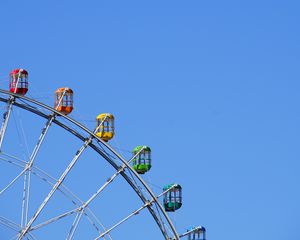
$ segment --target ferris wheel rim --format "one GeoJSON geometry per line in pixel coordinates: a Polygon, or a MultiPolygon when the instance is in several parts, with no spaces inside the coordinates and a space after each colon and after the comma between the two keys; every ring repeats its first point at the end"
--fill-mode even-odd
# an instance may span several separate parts
{"type": "MultiPolygon", "coordinates": [[[[171,220],[158,200],[156,195],[152,191],[151,189],[146,183],[139,175],[121,155],[112,147],[105,142],[94,133],[82,124],[78,122],[74,119],[68,116],[63,114],[49,106],[45,104],[31,98],[27,97],[23,95],[16,94],[6,90],[0,89],[0,93],[7,95],[16,99],[21,99],[32,103],[57,115],[73,124],[91,136],[104,146],[120,160],[126,167],[139,181],[143,186],[157,206],[167,222],[169,226],[171,231],[174,235],[171,238],[176,240],[180,239],[179,235],[176,230],[171,220]]],[[[46,118],[50,116],[44,113],[43,113],[29,105],[29,106],[14,101],[12,104],[25,110],[33,113],[41,117],[46,118]]],[[[86,139],[78,132],[74,129],[69,128],[69,127],[60,121],[54,118],[53,123],[66,130],[83,141],[86,139]]],[[[136,193],[141,200],[146,204],[148,201],[135,186],[127,175],[122,171],[120,173],[130,186],[136,193]]],[[[96,145],[91,142],[89,146],[99,154],[114,168],[118,171],[118,166],[105,155],[103,153],[96,145]]],[[[158,219],[158,217],[150,205],[147,208],[152,216],[159,227],[162,233],[166,239],[170,239],[165,230],[158,219]]],[[[10,100],[0,97],[0,102],[7,102],[10,100]]]]}

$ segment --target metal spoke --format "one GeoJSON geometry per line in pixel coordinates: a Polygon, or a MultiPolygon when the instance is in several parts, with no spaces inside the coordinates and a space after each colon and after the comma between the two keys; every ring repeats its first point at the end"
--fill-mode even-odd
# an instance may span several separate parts
{"type": "MultiPolygon", "coordinates": [[[[22,227],[26,225],[28,218],[29,200],[30,186],[31,172],[31,168],[33,164],[41,145],[49,128],[55,117],[55,115],[51,115],[42,131],[42,132],[34,149],[30,157],[29,161],[25,166],[21,173],[17,176],[4,188],[0,191],[0,195],[2,194],[8,189],[24,174],[24,182],[23,193],[22,204],[21,225],[22,227]]],[[[12,162],[12,160],[7,160],[5,161],[12,162]]],[[[20,166],[22,165],[18,164],[16,165],[20,166]]],[[[19,158],[18,161],[20,161],[19,158]]],[[[3,160],[5,159],[0,159],[3,160]]]]}
{"type": "MultiPolygon", "coordinates": [[[[86,208],[86,212],[87,210],[91,216],[94,217],[94,218],[97,222],[104,230],[104,231],[106,230],[105,226],[101,223],[92,211],[88,208],[86,208]]],[[[99,229],[94,222],[92,222],[90,218],[88,218],[89,222],[96,228],[99,234],[100,234],[100,230],[99,229]]],[[[109,239],[112,240],[112,239],[109,233],[108,235],[109,239]]]]}
{"type": "Polygon", "coordinates": [[[27,191],[27,186],[28,176],[29,178],[28,173],[28,172],[25,168],[26,173],[25,171],[24,178],[23,193],[22,204],[21,221],[21,227],[25,227],[23,226],[26,225],[26,221],[27,221],[26,217],[27,217],[26,211],[25,207],[26,209],[26,203],[27,205],[26,201],[28,192],[27,191]]]}
{"type": "MultiPolygon", "coordinates": [[[[13,159],[13,160],[18,162],[24,164],[24,167],[27,163],[27,162],[15,156],[9,154],[2,151],[1,150],[0,155],[2,155],[9,158],[9,159],[13,159]]],[[[11,160],[10,160],[8,161],[13,161],[11,160]]]]}
{"type": "MultiPolygon", "coordinates": [[[[28,240],[33,239],[34,240],[38,240],[36,239],[38,238],[34,237],[35,236],[30,233],[27,234],[31,237],[29,238],[27,235],[26,238],[28,240]]],[[[11,240],[16,240],[18,236],[18,234],[13,237],[9,239],[11,240]]]]}
{"type": "MultiPolygon", "coordinates": [[[[11,95],[8,100],[7,111],[8,112],[4,113],[4,118],[0,131],[0,152],[1,150],[3,141],[6,130],[11,113],[12,109],[12,107],[15,101],[15,97],[11,95]]],[[[17,81],[15,87],[14,93],[16,93],[19,82],[21,75],[21,71],[19,71],[17,81]]]]}
{"type": "Polygon", "coordinates": [[[166,190],[156,197],[155,199],[153,198],[149,201],[147,202],[139,208],[138,209],[134,211],[126,217],[124,218],[120,221],[104,232],[94,239],[95,240],[97,240],[101,238],[126,221],[132,217],[138,214],[144,209],[149,206],[162,196],[174,188],[177,185],[173,185],[172,187],[166,190]]]}
{"type": "Polygon", "coordinates": [[[31,227],[29,231],[32,231],[40,228],[57,221],[67,216],[69,216],[78,211],[78,208],[77,208],[75,209],[74,209],[70,211],[64,213],[60,215],[50,219],[46,221],[35,226],[31,227]]]}
{"type": "MultiPolygon", "coordinates": [[[[40,228],[49,224],[72,214],[79,211],[82,207],[79,207],[75,209],[66,213],[60,215],[45,222],[35,226],[30,229],[30,231],[40,228]]],[[[58,190],[64,195],[68,198],[70,199],[73,204],[78,206],[78,203],[83,204],[83,201],[82,201],[62,184],[58,190]],[[77,203],[72,199],[75,199],[79,202],[77,203]]],[[[32,171],[32,175],[33,174],[49,184],[49,185],[53,186],[55,184],[52,184],[49,180],[45,179],[48,178],[54,181],[56,181],[55,179],[42,170],[36,167],[32,167],[31,171],[32,171]],[[42,176],[33,170],[33,169],[45,175],[45,177],[42,176]]],[[[95,223],[91,220],[89,216],[85,213],[84,215],[86,215],[88,219],[95,228],[96,228],[97,232],[99,232],[99,229],[95,223]]],[[[94,214],[92,214],[95,220],[105,229],[103,225],[102,225],[94,214]]],[[[18,164],[17,166],[22,168],[24,167],[18,164]]],[[[23,171],[20,175],[24,174],[24,169],[23,171]]],[[[4,159],[4,160],[9,161],[11,160],[8,160],[4,159]]]]}
{"type": "Polygon", "coordinates": [[[17,163],[14,161],[6,159],[7,158],[0,157],[0,161],[3,161],[11,164],[23,169],[25,167],[19,163],[17,163]]]}
{"type": "Polygon", "coordinates": [[[29,170],[32,166],[39,150],[43,142],[48,130],[56,116],[55,114],[52,115],[50,115],[48,120],[46,124],[42,130],[42,131],[41,135],[40,135],[37,143],[31,155],[27,165],[29,170]]]}
{"type": "Polygon", "coordinates": [[[68,235],[66,239],[67,240],[72,240],[76,230],[78,226],[84,212],[84,209],[81,209],[77,214],[72,225],[68,235]]]}
{"type": "Polygon", "coordinates": [[[28,220],[29,204],[30,189],[31,183],[31,169],[28,169],[27,172],[27,176],[28,174],[26,181],[24,178],[24,187],[25,185],[25,188],[27,183],[27,188],[24,190],[26,191],[25,198],[26,196],[25,203],[26,204],[25,207],[24,224],[23,226],[22,224],[22,227],[27,224],[28,220]]]}
{"type": "Polygon", "coordinates": [[[20,174],[19,174],[5,187],[0,191],[0,196],[8,189],[23,175],[25,171],[24,169],[20,174]]]}
{"type": "Polygon", "coordinates": [[[21,232],[19,237],[18,240],[21,240],[25,235],[28,231],[33,223],[37,218],[40,214],[43,209],[49,201],[58,188],[62,183],[68,174],[74,166],[77,161],[92,139],[92,137],[90,137],[90,138],[86,140],[84,144],[78,151],[75,156],[70,163],[64,172],[59,179],[55,184],[45,199],[28,223],[22,232],[21,232]]]}
{"type": "Polygon", "coordinates": [[[7,110],[4,114],[4,118],[0,131],[0,150],[1,152],[4,137],[7,127],[8,123],[11,113],[13,104],[15,100],[16,99],[12,96],[11,96],[8,101],[7,110]]]}
{"type": "MultiPolygon", "coordinates": [[[[26,237],[27,240],[32,240],[30,239],[36,240],[37,240],[37,238],[33,236],[33,235],[29,233],[28,236],[29,234],[30,238],[27,236],[26,237]]],[[[18,236],[18,234],[16,235],[9,240],[16,240],[18,236]]]]}
{"type": "MultiPolygon", "coordinates": [[[[123,164],[123,166],[119,168],[119,170],[102,185],[95,194],[92,195],[82,206],[78,208],[79,211],[71,227],[70,231],[68,235],[67,240],[71,240],[73,237],[77,227],[79,223],[81,218],[84,211],[93,200],[110,184],[121,172],[125,170],[126,166],[126,165],[123,164]]],[[[143,147],[127,162],[130,163],[140,154],[141,150],[142,151],[146,148],[144,147],[143,147]]]]}
{"type": "Polygon", "coordinates": [[[126,221],[133,216],[136,215],[145,208],[150,205],[151,205],[151,202],[144,204],[143,206],[138,209],[134,211],[126,217],[107,230],[101,234],[101,235],[94,239],[97,240],[101,238],[105,235],[110,232],[117,227],[126,221]]]}
{"type": "MultiPolygon", "coordinates": [[[[77,205],[79,204],[75,202],[74,199],[78,201],[81,205],[83,202],[78,196],[73,193],[63,184],[60,184],[62,185],[58,188],[58,192],[59,191],[66,197],[75,205],[77,205]]],[[[33,169],[37,171],[33,171],[32,169],[32,174],[33,174],[53,187],[54,185],[54,183],[50,181],[51,180],[56,182],[57,180],[42,170],[36,167],[33,167],[33,169]],[[44,177],[42,176],[41,175],[41,174],[45,176],[44,177]],[[45,178],[49,178],[49,180],[48,180],[45,178]]]]}
{"type": "MultiPolygon", "coordinates": [[[[124,171],[127,167],[124,163],[123,166],[119,168],[119,170],[114,174],[99,188],[97,192],[90,197],[82,206],[82,208],[86,208],[103,190],[117,177],[120,173],[124,171]]],[[[127,163],[129,164],[130,163],[139,155],[139,153],[145,149],[145,146],[143,146],[127,163]]]]}
{"type": "MultiPolygon", "coordinates": [[[[55,184],[44,200],[28,223],[19,235],[18,240],[21,240],[29,230],[33,223],[37,218],[39,216],[43,209],[47,204],[58,188],[62,183],[71,170],[74,166],[84,151],[92,141],[94,137],[92,134],[88,139],[87,138],[81,148],[77,151],[74,157],[64,172],[59,179],[55,184]]],[[[106,119],[107,115],[95,130],[94,133],[96,133],[106,119]]]]}
{"type": "MultiPolygon", "coordinates": [[[[21,228],[20,225],[18,225],[10,220],[1,216],[0,217],[0,224],[1,224],[6,227],[12,229],[14,231],[19,232],[21,228]]],[[[36,239],[30,232],[29,235],[32,239],[36,239]]],[[[16,239],[18,235],[17,235],[12,238],[10,239],[16,239]]]]}
{"type": "Polygon", "coordinates": [[[29,160],[25,168],[26,173],[24,175],[24,186],[22,204],[22,211],[21,226],[23,227],[27,225],[28,219],[29,204],[30,192],[31,171],[31,169],[36,157],[39,150],[52,123],[56,116],[57,115],[53,114],[49,116],[48,120],[43,129],[33,150],[29,160]]]}
{"type": "MultiPolygon", "coordinates": [[[[34,148],[25,169],[26,172],[24,176],[24,187],[22,205],[22,214],[21,225],[22,227],[26,226],[26,225],[28,221],[29,201],[30,193],[31,170],[33,164],[42,144],[49,129],[53,121],[56,117],[56,113],[52,113],[54,114],[49,115],[48,121],[46,123],[38,139],[37,143],[34,148]]],[[[66,94],[66,90],[65,89],[57,105],[57,107],[59,106],[62,101],[65,94],[66,94]]]]}
{"type": "MultiPolygon", "coordinates": [[[[31,227],[28,232],[30,232],[41,228],[55,222],[71,215],[77,212],[78,213],[82,212],[87,218],[92,225],[96,229],[99,234],[101,233],[97,225],[85,211],[81,211],[83,210],[81,206],[78,207],[72,210],[59,215],[48,220],[37,225],[31,227]]],[[[96,220],[99,225],[105,230],[105,228],[103,225],[89,208],[84,209],[89,212],[94,219],[95,220],[96,220]]],[[[79,221],[80,219],[77,220],[79,224],[79,221]]]]}
{"type": "Polygon", "coordinates": [[[17,232],[20,230],[20,226],[13,222],[1,216],[0,217],[0,223],[2,223],[4,225],[17,232]]]}

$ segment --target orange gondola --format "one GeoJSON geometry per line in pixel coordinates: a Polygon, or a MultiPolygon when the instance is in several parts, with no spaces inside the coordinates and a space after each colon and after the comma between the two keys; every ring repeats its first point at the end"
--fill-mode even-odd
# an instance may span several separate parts
{"type": "Polygon", "coordinates": [[[55,91],[55,101],[54,108],[58,111],[66,115],[72,112],[73,108],[73,93],[72,89],[65,87],[64,88],[60,88],[55,91]]]}

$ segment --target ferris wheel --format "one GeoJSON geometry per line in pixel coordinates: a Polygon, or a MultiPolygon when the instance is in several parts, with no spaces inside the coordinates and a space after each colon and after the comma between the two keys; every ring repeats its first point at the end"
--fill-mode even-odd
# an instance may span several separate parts
{"type": "Polygon", "coordinates": [[[3,117],[0,134],[0,239],[15,239],[42,240],[55,236],[56,239],[89,239],[93,240],[104,239],[136,239],[135,234],[143,234],[142,239],[148,239],[147,232],[151,232],[156,239],[172,239],[205,240],[206,229],[202,226],[192,227],[179,235],[168,214],[178,210],[182,205],[182,188],[179,184],[175,183],[165,185],[159,194],[154,193],[142,176],[152,169],[151,147],[140,145],[134,148],[127,159],[120,154],[108,143],[114,136],[114,116],[109,113],[98,114],[95,121],[95,129],[91,130],[68,116],[73,110],[73,90],[67,87],[59,88],[55,91],[54,108],[25,96],[28,90],[28,72],[23,69],[14,69],[9,76],[9,91],[0,89],[0,100],[3,113],[3,117]],[[24,126],[30,126],[26,131],[24,126]]]}

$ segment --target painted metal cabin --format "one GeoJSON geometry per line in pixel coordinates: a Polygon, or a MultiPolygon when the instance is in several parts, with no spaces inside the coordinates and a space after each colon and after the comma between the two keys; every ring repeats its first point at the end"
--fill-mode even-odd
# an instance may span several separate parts
{"type": "Polygon", "coordinates": [[[97,116],[96,119],[97,124],[96,127],[97,128],[96,135],[106,142],[107,142],[113,138],[114,134],[114,117],[112,114],[108,113],[104,113],[97,116]]]}
{"type": "Polygon", "coordinates": [[[187,230],[188,234],[187,236],[187,240],[206,240],[206,229],[204,227],[200,226],[196,227],[193,227],[187,230]]]}
{"type": "Polygon", "coordinates": [[[15,93],[22,95],[24,95],[27,93],[28,89],[28,73],[26,70],[22,69],[15,69],[11,71],[9,75],[9,88],[10,92],[15,93]]]}
{"type": "Polygon", "coordinates": [[[164,205],[165,211],[169,212],[173,212],[181,208],[182,204],[182,187],[178,184],[169,184],[164,187],[163,190],[164,191],[168,191],[166,192],[164,195],[163,201],[164,205]]]}
{"type": "Polygon", "coordinates": [[[65,88],[60,88],[55,91],[55,99],[54,108],[58,111],[66,115],[67,115],[72,112],[73,108],[73,90],[67,87],[63,87],[65,88]]]}
{"type": "Polygon", "coordinates": [[[133,151],[133,155],[134,157],[137,153],[138,155],[133,159],[132,164],[133,168],[137,173],[142,174],[146,173],[147,172],[151,169],[151,151],[150,147],[146,146],[137,146],[133,151]]]}

